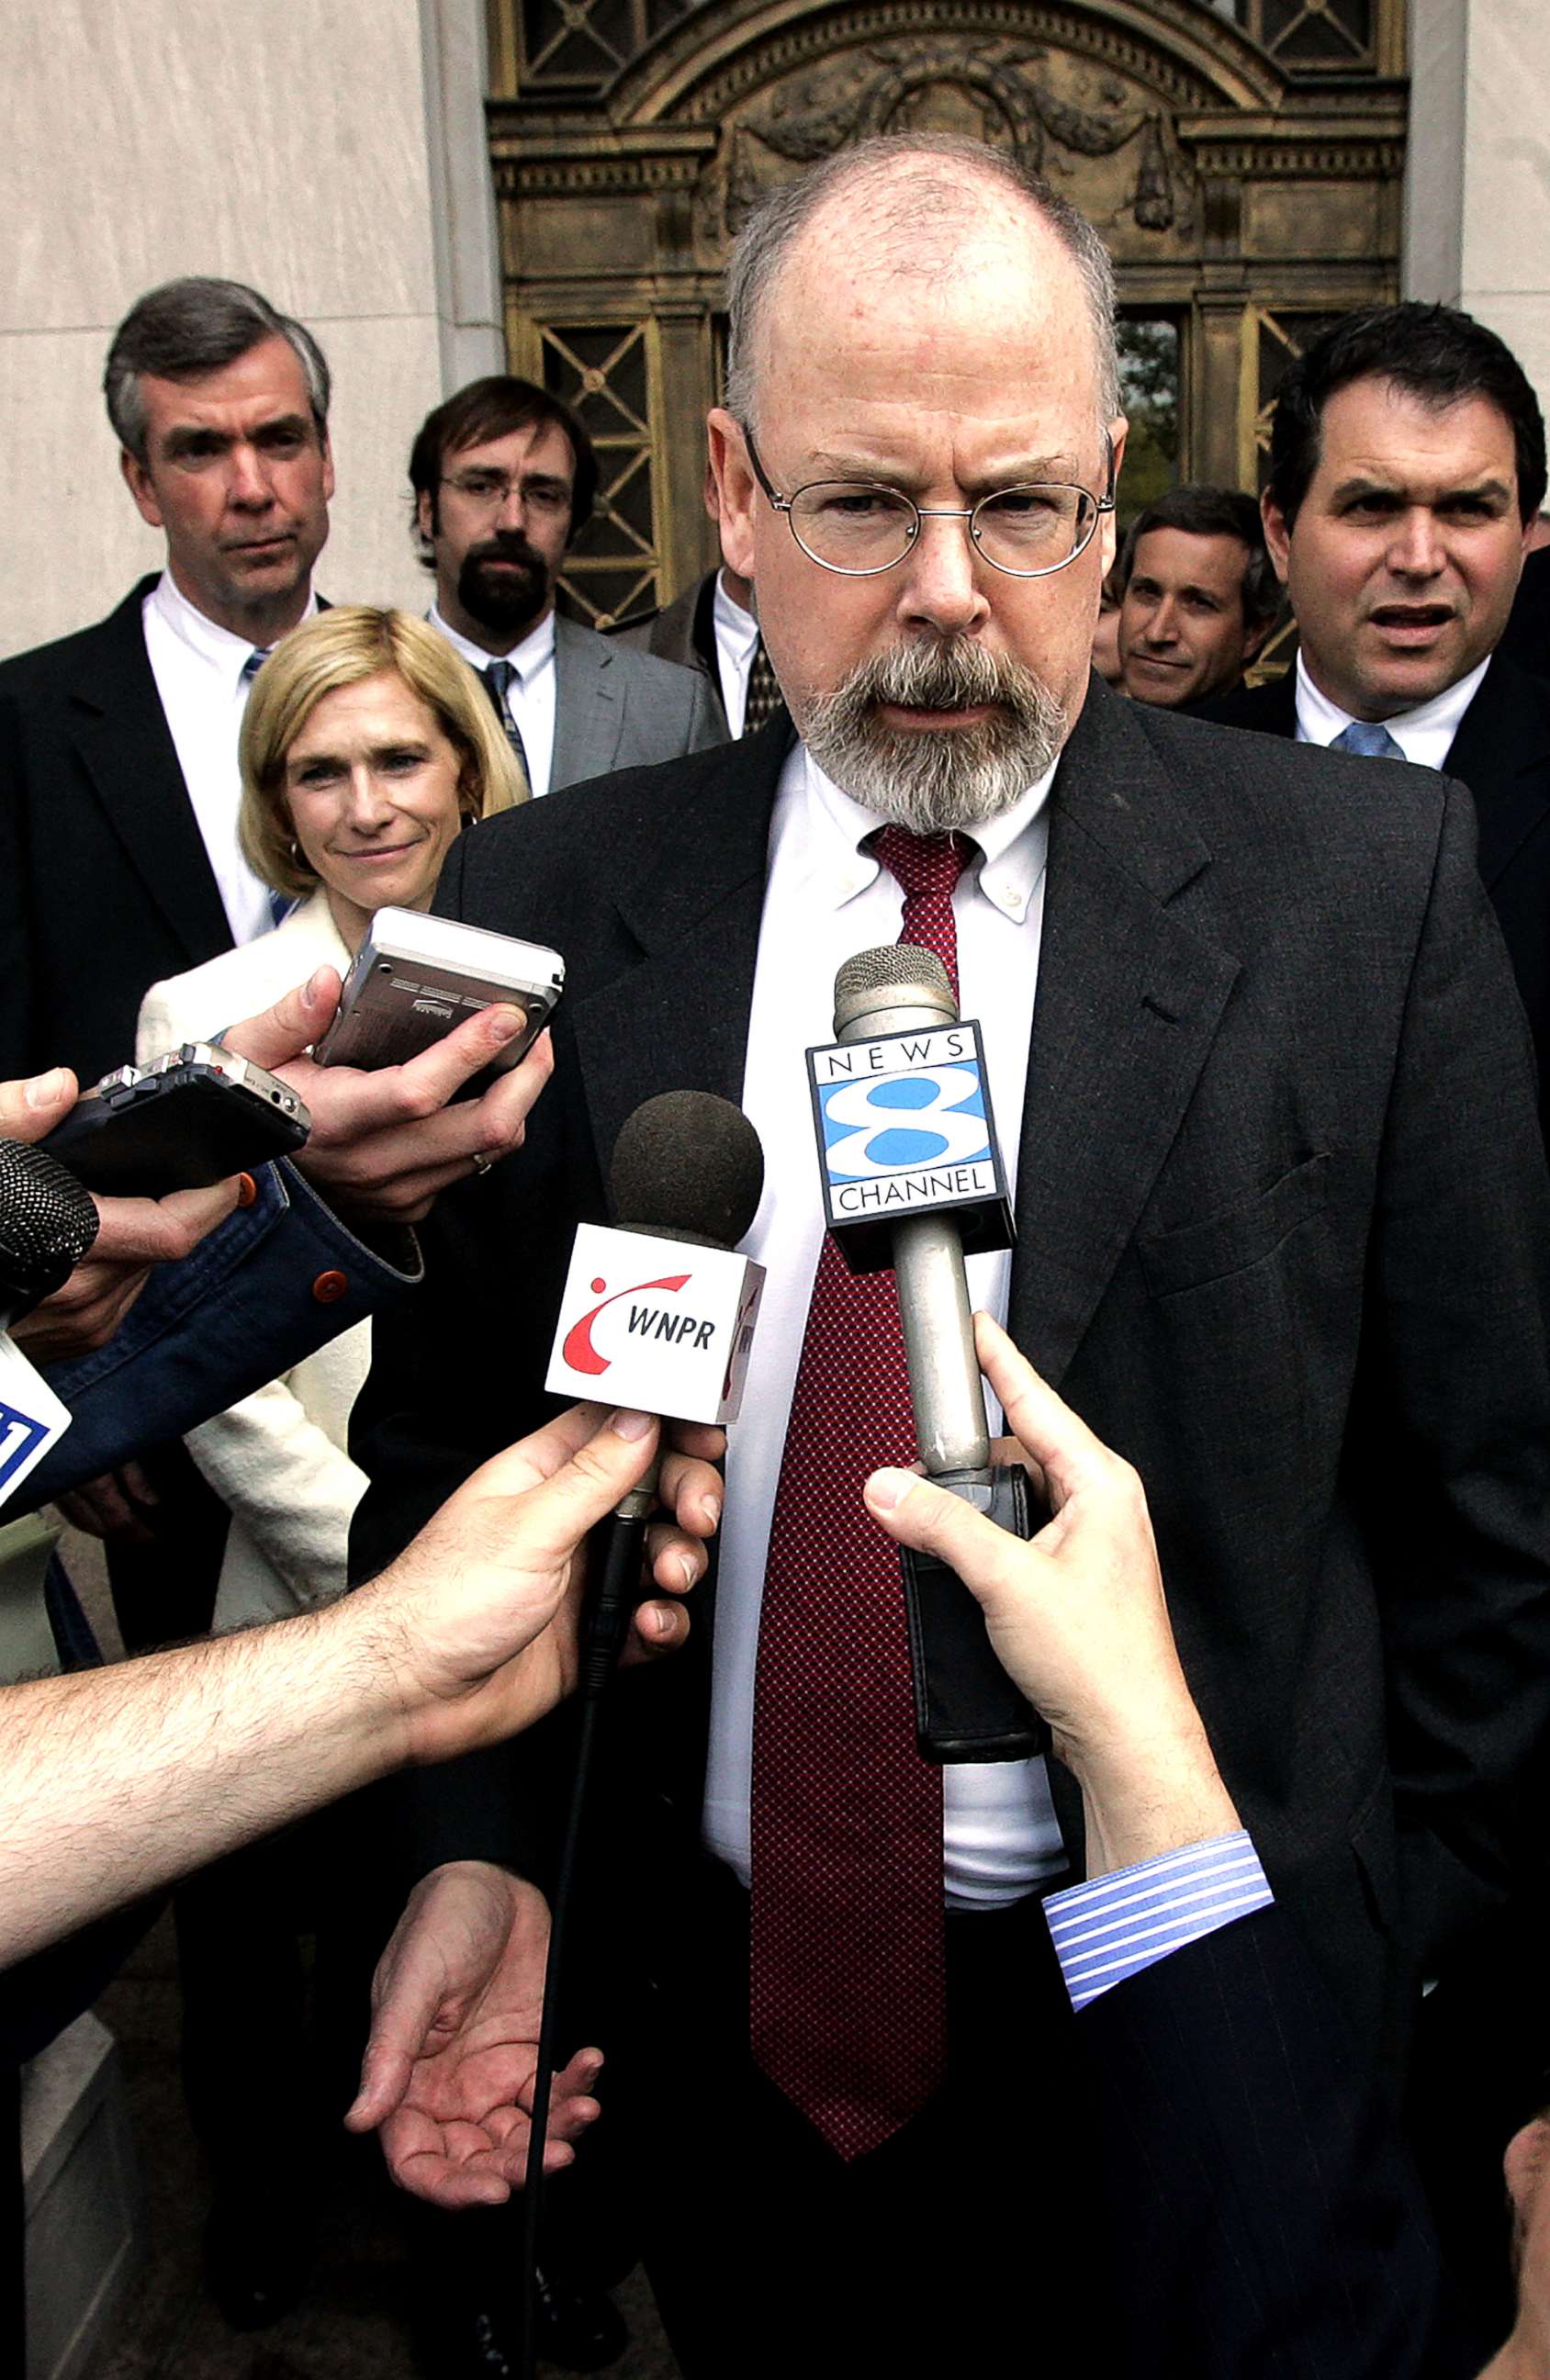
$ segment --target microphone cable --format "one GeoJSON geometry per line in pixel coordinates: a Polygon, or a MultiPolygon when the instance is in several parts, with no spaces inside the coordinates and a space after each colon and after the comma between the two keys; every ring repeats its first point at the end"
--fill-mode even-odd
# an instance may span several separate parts
{"type": "MultiPolygon", "coordinates": [[[[650,1471],[594,1535],[580,1628],[579,1714],[574,1767],[555,1877],[532,2098],[523,2212],[521,2380],[536,2380],[538,2300],[547,2144],[562,1987],[602,1712],[640,1599],[648,1521],[656,1507],[661,1445],[650,1471]]],[[[610,1168],[610,1197],[618,1230],[724,1251],[733,1248],[750,1228],[762,1194],[764,1164],[757,1135],[740,1109],[710,1093],[664,1093],[636,1109],[620,1132],[610,1168]]]]}

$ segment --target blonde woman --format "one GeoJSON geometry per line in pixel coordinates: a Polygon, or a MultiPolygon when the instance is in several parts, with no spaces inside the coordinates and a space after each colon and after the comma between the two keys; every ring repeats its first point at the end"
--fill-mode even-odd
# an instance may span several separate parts
{"type": "MultiPolygon", "coordinates": [[[[472,673],[425,622],[398,611],[344,605],[323,613],[285,638],[258,674],[242,727],[240,844],[258,875],[297,905],[273,931],[151,989],[141,1007],[136,1049],[141,1061],[259,1011],[326,962],[345,972],[379,906],[429,907],[445,853],[466,823],[527,797],[515,759],[488,698],[472,673]]],[[[369,1325],[361,1325],[188,1439],[194,1461],[233,1513],[214,1614],[217,1630],[299,1609],[343,1588],[347,1525],[365,1480],[344,1450],[349,1411],[369,1366],[369,1325]]]]}
{"type": "MultiPolygon", "coordinates": [[[[272,931],[149,990],[141,1008],[137,1047],[141,1061],[261,1010],[325,962],[345,972],[379,906],[429,907],[444,856],[466,824],[527,795],[493,708],[473,674],[426,623],[398,611],[334,607],[292,632],[261,667],[249,698],[241,737],[241,846],[259,876],[296,905],[272,931]]],[[[297,2300],[311,2260],[310,2158],[297,2146],[330,2130],[315,2099],[297,1932],[320,1914],[306,1842],[285,1838],[236,1853],[180,1888],[176,1901],[183,2002],[183,2076],[191,2118],[209,2157],[215,2192],[203,2241],[206,2282],[225,2320],[243,2330],[267,2325],[297,2300]],[[229,2109],[229,2043],[235,2035],[248,2058],[243,2123],[234,2131],[229,2109]]],[[[345,1450],[349,1414],[369,1364],[369,1326],[364,1322],[188,1438],[192,1459],[232,1515],[214,1604],[214,1632],[304,1609],[344,1590],[348,1524],[366,1481],[345,1450]]]]}

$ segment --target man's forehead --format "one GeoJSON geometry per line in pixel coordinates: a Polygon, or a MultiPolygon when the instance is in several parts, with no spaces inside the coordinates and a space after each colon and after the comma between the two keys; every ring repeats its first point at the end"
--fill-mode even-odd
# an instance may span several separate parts
{"type": "Polygon", "coordinates": [[[762,404],[797,408],[809,422],[815,402],[850,412],[866,407],[954,414],[969,421],[1027,419],[1068,406],[1080,409],[1084,426],[1096,408],[1098,370],[1092,318],[1076,262],[1044,224],[1030,213],[965,237],[944,270],[919,270],[861,235],[850,242],[843,224],[822,219],[798,241],[767,297],[759,377],[762,404]]]}
{"type": "Polygon", "coordinates": [[[231,362],[210,372],[173,379],[144,372],[139,377],[148,419],[163,432],[183,424],[201,424],[243,414],[272,412],[276,416],[296,411],[310,418],[310,400],[300,359],[286,340],[278,337],[264,340],[231,362]]]}
{"type": "Polygon", "coordinates": [[[1136,541],[1133,572],[1205,579],[1241,578],[1247,570],[1251,553],[1246,542],[1226,531],[1190,531],[1165,522],[1144,532],[1136,541]]]}
{"type": "Polygon", "coordinates": [[[1325,476],[1362,472],[1386,485],[1400,485],[1412,468],[1437,468],[1464,478],[1506,468],[1516,485],[1516,439],[1511,422],[1493,399],[1476,393],[1441,404],[1386,375],[1369,374],[1345,384],[1327,398],[1321,416],[1319,466],[1325,476]]]}
{"type": "Polygon", "coordinates": [[[557,422],[527,423],[516,429],[490,437],[478,437],[448,450],[443,461],[455,462],[460,468],[487,468],[513,470],[527,468],[574,480],[575,461],[569,439],[557,422]]]}

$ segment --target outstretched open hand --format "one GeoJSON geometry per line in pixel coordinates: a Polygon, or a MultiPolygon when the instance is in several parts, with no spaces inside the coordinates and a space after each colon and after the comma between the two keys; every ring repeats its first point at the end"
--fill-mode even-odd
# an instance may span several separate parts
{"type": "MultiPolygon", "coordinates": [[[[389,2170],[401,2188],[447,2208],[503,2203],[525,2179],[550,1922],[547,1903],[536,1888],[490,1864],[468,1862],[438,1868],[417,1888],[378,1966],[373,1985],[373,2022],[358,2095],[344,2120],[356,2132],[379,2129],[389,2170]]],[[[553,2171],[574,2161],[573,2143],[600,2112],[589,2094],[602,2065],[601,2052],[586,2048],[554,2076],[544,2169],[553,2171]]]]}

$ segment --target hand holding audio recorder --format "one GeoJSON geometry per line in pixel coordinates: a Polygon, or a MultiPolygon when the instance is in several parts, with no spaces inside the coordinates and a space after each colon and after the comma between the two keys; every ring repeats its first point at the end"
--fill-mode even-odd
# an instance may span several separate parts
{"type": "Polygon", "coordinates": [[[490,1071],[504,1073],[519,1063],[550,1020],[563,988],[564,962],[553,949],[426,913],[384,906],[377,911],[347,976],[334,1019],[315,1050],[318,1063],[374,1069],[405,1062],[435,1042],[469,1015],[497,1002],[518,1008],[527,1018],[527,1027],[503,1050],[490,1071]]]}

